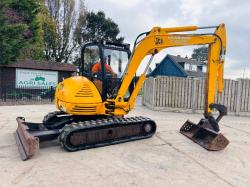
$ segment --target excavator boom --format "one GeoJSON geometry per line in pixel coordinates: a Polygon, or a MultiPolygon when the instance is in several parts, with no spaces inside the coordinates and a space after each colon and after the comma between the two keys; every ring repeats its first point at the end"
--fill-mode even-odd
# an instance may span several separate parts
{"type": "MultiPolygon", "coordinates": [[[[193,26],[170,28],[166,28],[154,27],[150,32],[144,33],[147,35],[139,42],[138,42],[134,49],[122,83],[115,100],[118,103],[124,100],[124,96],[132,80],[134,75],[145,56],[150,55],[154,56],[162,50],[171,47],[187,46],[196,45],[204,45],[208,44],[209,46],[208,63],[206,99],[205,108],[205,113],[211,112],[209,105],[215,101],[216,86],[218,82],[218,91],[222,93],[223,87],[224,58],[226,51],[226,35],[225,24],[218,25],[220,26],[202,27],[193,26]],[[214,33],[202,34],[179,34],[178,32],[196,31],[200,29],[206,29],[208,28],[214,28],[216,29],[214,33]]],[[[143,83],[146,78],[147,67],[145,70],[140,76],[139,80],[137,83],[136,88],[132,94],[128,103],[128,108],[133,108],[135,99],[143,83]]]]}

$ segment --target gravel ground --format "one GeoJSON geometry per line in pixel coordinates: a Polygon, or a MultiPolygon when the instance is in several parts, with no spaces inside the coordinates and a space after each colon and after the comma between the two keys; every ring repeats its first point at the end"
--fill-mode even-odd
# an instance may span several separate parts
{"type": "Polygon", "coordinates": [[[202,116],[199,114],[191,114],[151,111],[137,103],[136,109],[131,112],[129,116],[141,115],[150,117],[157,122],[158,126],[156,135],[149,139],[133,142],[105,147],[70,153],[63,150],[54,142],[43,144],[41,146],[40,152],[29,160],[24,162],[20,160],[19,154],[15,142],[13,134],[17,126],[15,119],[18,116],[24,116],[29,121],[40,122],[46,113],[55,110],[54,105],[0,106],[0,113],[0,186],[96,186],[186,186],[250,186],[250,118],[229,116],[223,118],[221,122],[221,129],[223,133],[231,142],[225,150],[218,152],[209,152],[199,146],[183,136],[178,131],[181,125],[188,119],[197,123],[202,116]]]}

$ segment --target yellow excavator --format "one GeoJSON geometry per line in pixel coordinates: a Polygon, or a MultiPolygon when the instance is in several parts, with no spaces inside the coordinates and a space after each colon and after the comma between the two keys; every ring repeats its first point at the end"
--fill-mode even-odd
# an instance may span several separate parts
{"type": "Polygon", "coordinates": [[[109,42],[94,42],[85,44],[81,49],[80,75],[68,78],[59,83],[56,89],[55,98],[55,104],[58,110],[50,113],[45,116],[42,123],[36,123],[26,122],[24,117],[17,117],[18,127],[15,134],[16,140],[22,160],[26,160],[35,154],[39,148],[39,142],[48,141],[57,139],[63,148],[68,151],[75,151],[120,143],[152,137],[156,131],[156,122],[149,118],[140,116],[136,117],[123,117],[127,114],[134,108],[136,98],[141,87],[147,77],[146,73],[155,55],[164,49],[171,47],[209,44],[206,84],[206,95],[204,111],[204,117],[197,125],[187,120],[181,128],[180,132],[192,140],[208,150],[220,150],[225,148],[229,142],[219,131],[218,121],[227,114],[227,110],[225,106],[214,103],[216,91],[222,92],[223,88],[223,81],[224,59],[226,51],[226,31],[224,23],[219,25],[204,27],[190,26],[167,28],[154,27],[151,31],[143,33],[136,38],[132,52],[131,53],[129,44],[117,44],[109,42]],[[151,57],[143,72],[136,80],[135,75],[137,70],[143,59],[150,54],[151,57]],[[198,33],[192,32],[203,29],[215,29],[214,33],[198,33]],[[216,118],[211,114],[214,109],[219,110],[219,116],[216,118]]]}

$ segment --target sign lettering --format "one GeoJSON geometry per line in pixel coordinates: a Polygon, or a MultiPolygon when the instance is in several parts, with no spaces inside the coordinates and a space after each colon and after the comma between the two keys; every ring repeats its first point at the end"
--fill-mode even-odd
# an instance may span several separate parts
{"type": "Polygon", "coordinates": [[[52,87],[56,87],[58,83],[58,72],[52,71],[35,70],[27,69],[16,69],[16,88],[24,87],[26,88],[35,89],[39,87],[48,88],[52,86],[52,87]]]}

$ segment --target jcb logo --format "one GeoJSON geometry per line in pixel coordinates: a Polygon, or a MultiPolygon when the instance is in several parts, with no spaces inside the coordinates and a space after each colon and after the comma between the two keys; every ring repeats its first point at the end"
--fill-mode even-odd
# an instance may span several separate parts
{"type": "Polygon", "coordinates": [[[155,40],[155,45],[159,45],[163,44],[163,39],[158,37],[156,37],[155,40]]]}

